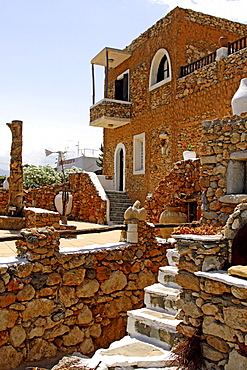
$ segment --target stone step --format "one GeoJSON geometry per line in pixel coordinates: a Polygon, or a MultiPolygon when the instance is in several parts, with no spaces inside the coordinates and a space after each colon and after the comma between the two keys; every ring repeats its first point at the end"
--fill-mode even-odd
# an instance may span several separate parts
{"type": "Polygon", "coordinates": [[[128,202],[122,202],[112,201],[111,199],[110,204],[110,208],[113,209],[124,208],[125,206],[125,210],[126,209],[131,206],[133,205],[128,202]]]}
{"type": "Polygon", "coordinates": [[[179,253],[177,249],[175,248],[170,248],[172,249],[167,249],[166,254],[168,260],[168,264],[169,266],[173,266],[176,267],[179,261],[179,253]]]}
{"type": "Polygon", "coordinates": [[[127,194],[125,193],[121,193],[109,192],[107,191],[106,193],[109,199],[113,199],[126,200],[130,202],[130,200],[127,194]]]}
{"type": "Polygon", "coordinates": [[[115,217],[119,216],[123,217],[125,212],[127,208],[126,209],[124,208],[125,209],[120,210],[122,209],[116,210],[110,210],[110,215],[115,216],[117,216],[115,217]]]}
{"type": "Polygon", "coordinates": [[[127,202],[132,204],[128,196],[126,195],[122,196],[124,195],[121,196],[117,195],[109,195],[107,192],[107,195],[110,201],[111,200],[116,200],[120,202],[127,202]]]}
{"type": "Polygon", "coordinates": [[[114,369],[118,367],[129,369],[140,368],[162,368],[176,369],[176,363],[172,362],[173,356],[169,351],[141,341],[137,339],[126,336],[120,340],[112,343],[108,349],[98,349],[86,365],[88,369],[94,369],[97,367],[98,370],[114,369]]]}
{"type": "Polygon", "coordinates": [[[173,347],[177,342],[179,335],[176,329],[177,325],[182,321],[177,319],[176,319],[174,315],[171,315],[146,308],[140,308],[142,309],[133,310],[128,312],[128,316],[127,331],[131,337],[156,345],[165,349],[169,349],[173,347]]]}
{"type": "Polygon", "coordinates": [[[175,266],[164,266],[166,267],[161,267],[159,268],[158,277],[158,282],[161,284],[165,285],[165,286],[177,289],[181,289],[181,288],[176,282],[176,276],[178,272],[178,268],[175,266]]]}
{"type": "Polygon", "coordinates": [[[156,310],[160,312],[164,312],[175,316],[178,312],[178,308],[177,303],[180,297],[180,290],[165,286],[159,283],[157,283],[144,288],[145,293],[144,298],[144,302],[147,308],[156,310]]]}

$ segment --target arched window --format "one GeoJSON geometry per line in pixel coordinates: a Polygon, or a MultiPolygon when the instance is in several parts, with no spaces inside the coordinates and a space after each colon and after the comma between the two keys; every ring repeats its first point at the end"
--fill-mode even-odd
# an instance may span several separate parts
{"type": "Polygon", "coordinates": [[[149,90],[152,90],[170,81],[171,81],[171,65],[169,56],[168,52],[164,49],[159,49],[156,53],[152,61],[151,66],[149,82],[149,90]]]}

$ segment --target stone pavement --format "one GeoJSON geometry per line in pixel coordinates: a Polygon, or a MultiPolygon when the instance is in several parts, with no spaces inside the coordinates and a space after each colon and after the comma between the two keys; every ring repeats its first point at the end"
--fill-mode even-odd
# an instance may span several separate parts
{"type": "MultiPolygon", "coordinates": [[[[109,243],[117,243],[120,239],[120,235],[121,231],[119,230],[112,231],[96,234],[92,234],[78,235],[77,238],[68,239],[62,238],[60,240],[60,248],[68,248],[72,250],[80,249],[86,246],[97,244],[98,245],[109,243]]],[[[0,242],[0,257],[11,257],[16,255],[15,241],[10,241],[6,242],[0,242]]],[[[85,222],[72,221],[68,221],[68,224],[76,225],[78,230],[83,229],[102,227],[107,225],[102,225],[85,222]]],[[[17,235],[20,231],[8,230],[0,230],[0,236],[17,235]]]]}

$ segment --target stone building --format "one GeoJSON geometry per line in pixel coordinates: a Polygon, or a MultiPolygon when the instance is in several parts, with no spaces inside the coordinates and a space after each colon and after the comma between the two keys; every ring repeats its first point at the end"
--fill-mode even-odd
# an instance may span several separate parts
{"type": "Polygon", "coordinates": [[[91,60],[92,66],[100,65],[105,67],[105,81],[104,98],[98,102],[94,101],[94,87],[93,91],[93,104],[90,109],[90,125],[104,127],[104,175],[114,176],[116,191],[126,191],[133,203],[138,198],[143,203],[148,193],[152,193],[161,179],[168,175],[174,162],[182,159],[183,144],[192,144],[198,153],[202,128],[202,121],[220,118],[231,114],[231,99],[238,87],[241,78],[245,77],[247,70],[245,47],[246,39],[240,46],[236,41],[247,35],[247,25],[242,24],[177,7],[142,34],[123,50],[108,48],[104,49],[91,60]],[[222,35],[228,36],[228,48],[219,46],[218,41],[222,35]]]}

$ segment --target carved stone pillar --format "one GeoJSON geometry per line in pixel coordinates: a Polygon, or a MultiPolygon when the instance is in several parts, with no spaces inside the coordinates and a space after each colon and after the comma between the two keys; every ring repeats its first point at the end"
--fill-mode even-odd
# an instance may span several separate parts
{"type": "Polygon", "coordinates": [[[11,159],[10,164],[10,176],[8,180],[9,182],[9,200],[8,204],[6,208],[6,214],[12,216],[22,216],[23,204],[23,179],[22,156],[22,121],[12,121],[12,123],[7,123],[7,125],[10,129],[12,133],[11,159]]]}

